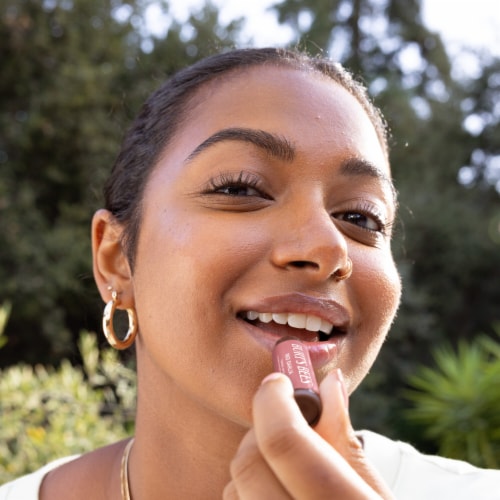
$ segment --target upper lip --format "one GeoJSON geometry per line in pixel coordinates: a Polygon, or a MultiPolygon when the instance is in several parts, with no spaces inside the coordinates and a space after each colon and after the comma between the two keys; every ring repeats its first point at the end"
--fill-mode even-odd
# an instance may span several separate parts
{"type": "Polygon", "coordinates": [[[261,313],[267,312],[272,313],[295,313],[313,315],[332,323],[335,329],[347,332],[351,321],[350,315],[347,309],[335,300],[323,297],[316,297],[300,293],[291,293],[287,294],[267,297],[251,304],[240,311],[240,313],[251,311],[255,311],[261,313]]]}

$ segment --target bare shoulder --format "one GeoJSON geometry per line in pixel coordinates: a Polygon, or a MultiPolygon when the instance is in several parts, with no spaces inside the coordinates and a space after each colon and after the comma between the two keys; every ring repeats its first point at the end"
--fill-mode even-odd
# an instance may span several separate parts
{"type": "Polygon", "coordinates": [[[128,440],[124,440],[90,452],[49,472],[42,482],[39,499],[44,500],[50,499],[55,500],[59,499],[72,500],[86,500],[90,498],[97,500],[117,500],[121,499],[120,484],[120,466],[122,454],[128,440]]]}

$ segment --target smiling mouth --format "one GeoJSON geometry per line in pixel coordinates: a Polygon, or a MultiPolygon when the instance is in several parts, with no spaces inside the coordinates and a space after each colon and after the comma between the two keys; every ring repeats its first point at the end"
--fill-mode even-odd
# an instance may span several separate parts
{"type": "Polygon", "coordinates": [[[346,329],[340,326],[337,326],[315,315],[298,313],[276,313],[266,312],[246,311],[239,315],[243,320],[257,327],[282,337],[283,336],[292,334],[307,342],[325,342],[333,339],[333,338],[346,333],[346,329]]]}

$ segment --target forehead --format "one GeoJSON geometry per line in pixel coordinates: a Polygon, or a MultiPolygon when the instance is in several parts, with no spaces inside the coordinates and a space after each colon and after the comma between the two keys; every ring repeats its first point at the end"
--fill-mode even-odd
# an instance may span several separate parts
{"type": "Polygon", "coordinates": [[[297,151],[315,151],[319,159],[323,153],[330,156],[340,153],[365,158],[388,174],[389,167],[373,124],[364,109],[354,96],[333,80],[317,72],[270,66],[257,66],[231,72],[204,85],[191,99],[189,109],[173,141],[165,152],[169,155],[179,153],[176,163],[185,159],[196,146],[218,131],[230,128],[245,128],[263,130],[283,136],[296,146],[297,151]]]}

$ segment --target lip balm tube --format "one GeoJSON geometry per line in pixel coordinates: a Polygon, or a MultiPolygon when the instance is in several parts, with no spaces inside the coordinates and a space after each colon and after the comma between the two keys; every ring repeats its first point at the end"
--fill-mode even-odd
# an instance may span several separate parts
{"type": "Polygon", "coordinates": [[[285,374],[291,379],[294,389],[294,397],[302,413],[309,425],[314,426],[318,421],[321,415],[322,407],[318,386],[307,347],[300,340],[293,337],[284,337],[276,342],[272,355],[274,370],[285,374]]]}

